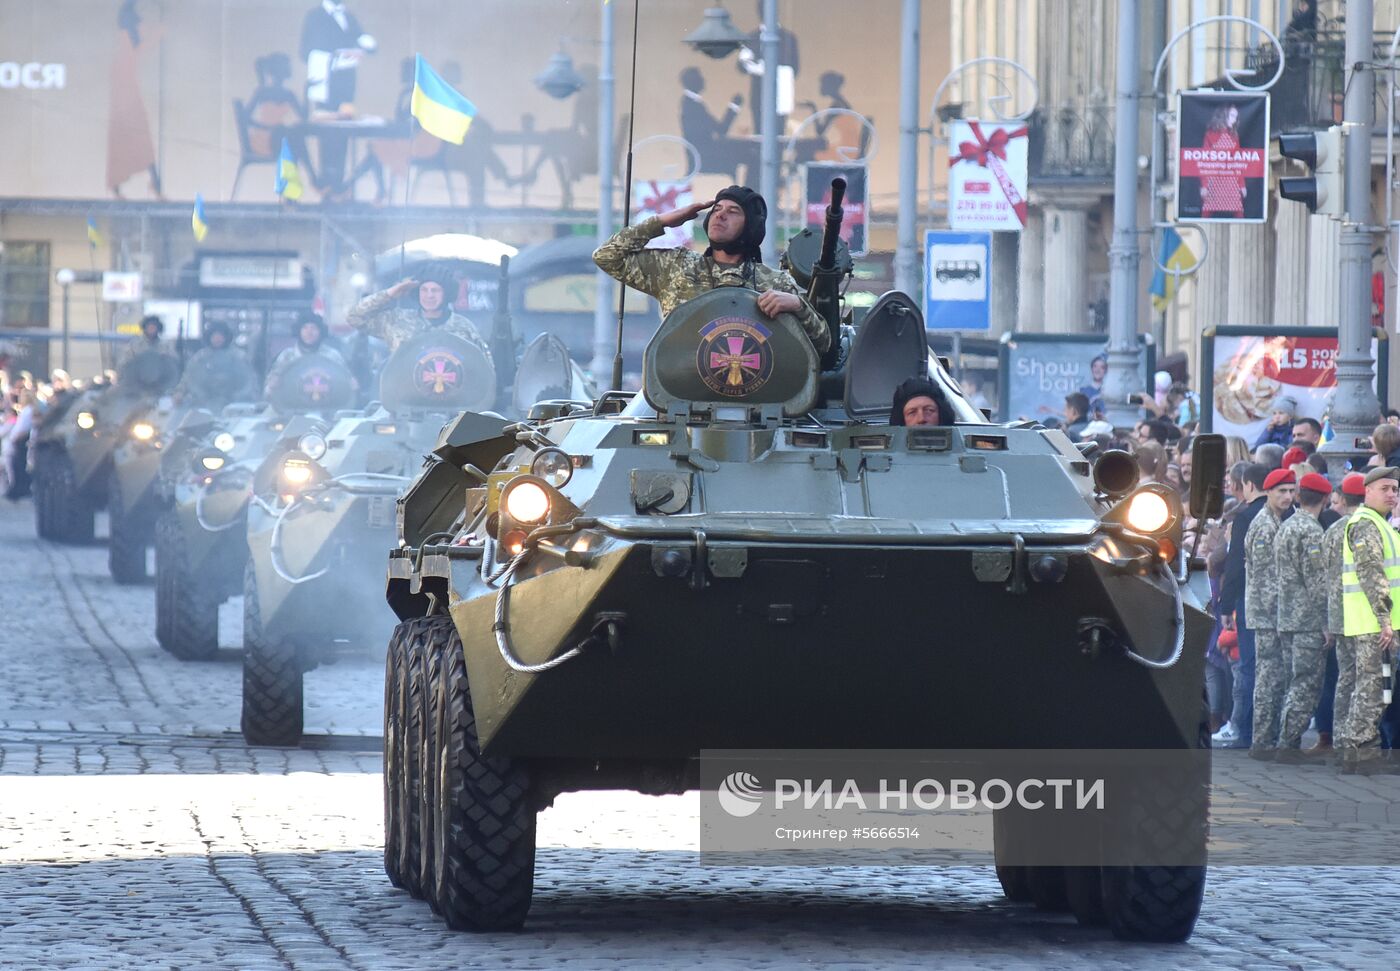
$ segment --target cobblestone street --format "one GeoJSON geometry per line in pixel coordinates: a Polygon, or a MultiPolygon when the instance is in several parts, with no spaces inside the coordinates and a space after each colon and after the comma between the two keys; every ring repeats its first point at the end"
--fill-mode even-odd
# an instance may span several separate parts
{"type": "MultiPolygon", "coordinates": [[[[696,857],[698,796],[566,795],[540,817],[535,902],[524,933],[474,936],[449,932],[425,904],[392,887],[383,873],[380,739],[382,663],[372,656],[315,671],[306,677],[308,743],[299,750],[248,749],[238,733],[240,686],[238,602],[224,607],[221,657],[212,663],[181,663],[155,645],[151,587],[117,587],[108,576],[104,547],[59,547],[34,540],[30,505],[0,505],[0,543],[10,566],[0,614],[0,968],[414,968],[678,967],[737,968],[1045,967],[1050,968],[1394,968],[1400,948],[1394,868],[1220,868],[1212,870],[1202,917],[1189,944],[1169,947],[1127,946],[1072,919],[1005,902],[991,868],[703,868],[696,857]]],[[[1292,799],[1330,799],[1337,778],[1328,771],[1292,769],[1292,799]]]]}

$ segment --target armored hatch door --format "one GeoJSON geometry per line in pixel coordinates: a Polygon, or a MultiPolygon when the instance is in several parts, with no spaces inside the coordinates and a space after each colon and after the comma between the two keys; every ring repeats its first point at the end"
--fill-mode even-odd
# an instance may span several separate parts
{"type": "Polygon", "coordinates": [[[809,412],[816,400],[819,363],[816,352],[795,316],[786,313],[770,318],[757,309],[758,292],[738,287],[721,287],[680,305],[667,316],[645,350],[643,365],[643,395],[660,414],[677,409],[708,411],[736,406],[793,417],[809,412]]]}
{"type": "Polygon", "coordinates": [[[911,298],[899,291],[889,291],[882,296],[866,316],[854,339],[847,368],[845,391],[845,410],[851,418],[863,421],[877,421],[889,417],[895,387],[910,377],[926,374],[928,349],[922,313],[911,298]]]}
{"type": "Polygon", "coordinates": [[[386,362],[380,378],[380,401],[387,410],[396,414],[416,410],[444,413],[485,410],[492,406],[496,396],[496,378],[491,360],[482,348],[452,333],[430,330],[418,334],[400,344],[386,362]]]}
{"type": "Polygon", "coordinates": [[[550,333],[541,333],[526,347],[517,370],[511,405],[517,414],[526,415],[533,404],[540,401],[570,398],[573,387],[573,368],[567,348],[559,338],[550,333]]]}
{"type": "Polygon", "coordinates": [[[296,358],[278,375],[276,387],[270,399],[271,404],[281,413],[297,413],[309,411],[330,411],[349,406],[354,400],[354,379],[348,368],[338,360],[314,351],[296,358]]]}
{"type": "Polygon", "coordinates": [[[251,388],[255,380],[251,366],[244,355],[234,348],[193,357],[186,365],[187,385],[193,388],[201,400],[222,403],[234,401],[235,397],[251,388]]]}
{"type": "Polygon", "coordinates": [[[179,364],[173,356],[156,350],[143,350],[121,366],[116,385],[126,392],[155,396],[173,388],[179,379],[179,364]]]}

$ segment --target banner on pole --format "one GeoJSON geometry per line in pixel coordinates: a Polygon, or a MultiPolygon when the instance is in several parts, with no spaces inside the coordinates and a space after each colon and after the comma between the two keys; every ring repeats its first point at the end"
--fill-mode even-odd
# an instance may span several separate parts
{"type": "Polygon", "coordinates": [[[820,234],[825,226],[825,214],[831,198],[831,183],[834,178],[845,178],[847,185],[844,201],[844,214],[840,236],[846,241],[852,257],[864,257],[868,251],[867,227],[868,209],[868,166],[861,163],[830,163],[815,162],[804,165],[804,196],[806,207],[806,226],[820,234]]]}
{"type": "Polygon", "coordinates": [[[1027,219],[1028,151],[1028,129],[1023,122],[998,123],[964,120],[950,123],[951,143],[949,147],[949,226],[956,230],[1022,231],[1027,219]]]}
{"type": "Polygon", "coordinates": [[[1265,222],[1268,214],[1268,176],[1270,99],[1266,92],[1216,91],[1178,92],[1178,148],[1176,190],[1177,219],[1214,222],[1265,222]]]}
{"type": "Polygon", "coordinates": [[[924,313],[926,330],[986,331],[990,329],[990,309],[991,237],[989,233],[968,233],[932,230],[925,233],[924,297],[924,313]]]}

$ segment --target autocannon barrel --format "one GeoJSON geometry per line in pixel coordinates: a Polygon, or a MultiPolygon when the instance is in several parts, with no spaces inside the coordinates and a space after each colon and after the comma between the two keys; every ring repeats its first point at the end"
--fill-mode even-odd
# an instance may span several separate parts
{"type": "Polygon", "coordinates": [[[831,185],[831,201],[826,211],[823,239],[818,265],[821,269],[832,270],[835,265],[837,243],[840,237],[840,231],[844,215],[843,202],[847,184],[844,178],[833,178],[831,185]]]}

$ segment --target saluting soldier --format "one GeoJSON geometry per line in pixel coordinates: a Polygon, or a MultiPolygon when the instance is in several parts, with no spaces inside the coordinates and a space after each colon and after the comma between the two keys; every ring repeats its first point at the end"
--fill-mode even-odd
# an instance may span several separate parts
{"type": "Polygon", "coordinates": [[[1379,722],[1385,706],[1383,698],[1383,665],[1393,662],[1395,627],[1400,621],[1400,607],[1391,591],[1400,584],[1400,538],[1387,522],[1400,494],[1400,468],[1380,467],[1366,473],[1364,503],[1349,519],[1343,546],[1342,597],[1344,632],[1355,646],[1354,683],[1346,725],[1348,748],[1344,753],[1342,772],[1367,775],[1400,772],[1400,765],[1387,758],[1380,745],[1379,722]]]}
{"type": "Polygon", "coordinates": [[[1274,469],[1264,480],[1265,506],[1251,523],[1245,537],[1245,593],[1246,615],[1255,635],[1256,671],[1253,697],[1254,721],[1249,756],[1266,761],[1272,759],[1278,742],[1281,711],[1289,677],[1288,663],[1280,646],[1278,632],[1279,581],[1275,556],[1275,547],[1278,531],[1291,512],[1297,488],[1294,473],[1286,469],[1274,469]]]}
{"type": "Polygon", "coordinates": [[[1282,762],[1304,761],[1300,742],[1319,700],[1325,667],[1325,639],[1328,578],[1323,547],[1324,531],[1318,518],[1332,496],[1329,480],[1314,471],[1301,477],[1297,491],[1298,511],[1279,527],[1275,547],[1279,592],[1278,627],[1282,661],[1290,670],[1281,719],[1278,760],[1282,762]]]}
{"type": "Polygon", "coordinates": [[[364,298],[347,315],[348,325],[387,342],[391,354],[404,341],[431,328],[456,336],[480,347],[490,357],[489,349],[472,322],[451,307],[456,295],[456,281],[451,274],[440,268],[431,267],[417,275],[364,298]],[[416,288],[416,306],[406,308],[395,305],[401,296],[416,288]]]}
{"type": "Polygon", "coordinates": [[[1364,477],[1360,472],[1351,472],[1343,478],[1340,491],[1345,514],[1325,530],[1323,542],[1323,549],[1326,566],[1328,591],[1327,623],[1325,641],[1335,651],[1338,675],[1334,696],[1333,739],[1334,758],[1344,758],[1347,750],[1354,747],[1346,733],[1355,677],[1355,648],[1352,638],[1347,637],[1344,630],[1342,598],[1343,548],[1347,526],[1353,513],[1362,503],[1365,494],[1364,477]]]}
{"type": "Polygon", "coordinates": [[[592,254],[595,263],[610,276],[657,299],[664,317],[685,301],[722,286],[745,287],[762,293],[757,302],[759,310],[770,318],[784,312],[795,314],[819,355],[828,349],[832,338],[826,324],[800,293],[789,273],[763,265],[759,248],[766,234],[767,206],[760,193],[734,184],[722,190],[712,199],[649,218],[634,226],[622,228],[592,254]],[[711,209],[703,225],[711,243],[702,255],[683,248],[649,249],[646,244],[669,228],[682,226],[706,209],[711,209]]]}

